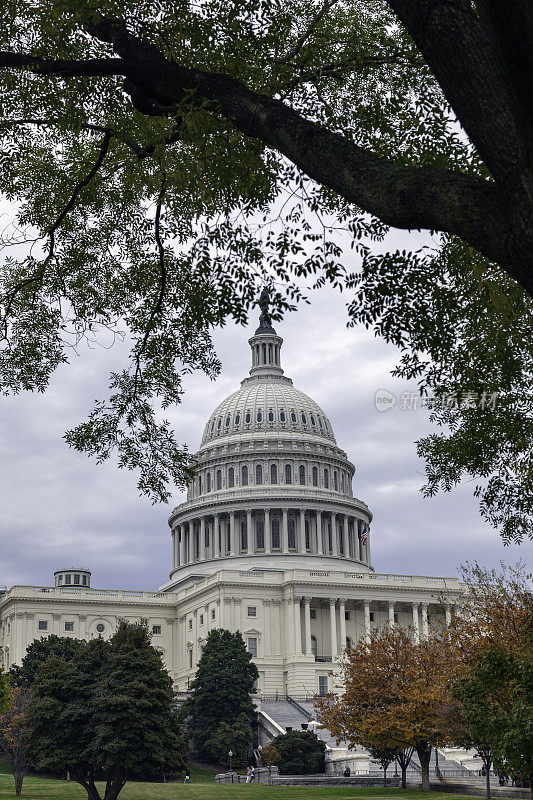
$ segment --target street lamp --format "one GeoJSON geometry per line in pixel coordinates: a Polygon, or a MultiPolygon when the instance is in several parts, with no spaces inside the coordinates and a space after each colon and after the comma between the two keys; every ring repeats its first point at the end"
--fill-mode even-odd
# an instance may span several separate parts
{"type": "Polygon", "coordinates": [[[233,752],[231,749],[228,754],[229,756],[229,770],[231,773],[232,769],[232,760],[233,752]]]}

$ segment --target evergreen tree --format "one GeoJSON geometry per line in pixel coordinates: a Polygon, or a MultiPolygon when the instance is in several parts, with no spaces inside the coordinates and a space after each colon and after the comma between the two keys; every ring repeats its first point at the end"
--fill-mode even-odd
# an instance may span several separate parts
{"type": "Polygon", "coordinates": [[[184,742],[181,736],[174,708],[172,682],[157,653],[151,645],[146,625],[121,622],[118,631],[110,641],[94,640],[79,648],[74,658],[69,662],[57,657],[50,658],[38,671],[33,688],[34,696],[30,706],[29,723],[34,758],[40,768],[66,771],[86,789],[89,800],[101,800],[95,781],[105,779],[105,800],[116,800],[131,771],[140,768],[171,772],[181,770],[184,765],[184,742]]]}
{"type": "Polygon", "coordinates": [[[10,685],[22,688],[31,688],[35,679],[37,669],[53,655],[68,661],[73,658],[79,647],[83,642],[77,638],[61,637],[53,634],[34,641],[28,646],[21,665],[13,665],[9,672],[10,685]]]}
{"type": "Polygon", "coordinates": [[[197,752],[203,759],[216,760],[219,750],[213,740],[221,723],[233,723],[239,716],[252,722],[254,709],[250,696],[258,676],[257,666],[252,662],[240,632],[231,633],[229,630],[220,629],[209,632],[192,686],[193,696],[187,703],[187,710],[197,752]]]}
{"type": "Polygon", "coordinates": [[[323,773],[325,769],[325,756],[326,744],[311,731],[291,731],[275,738],[272,744],[280,755],[279,768],[280,774],[290,775],[323,773]]]}

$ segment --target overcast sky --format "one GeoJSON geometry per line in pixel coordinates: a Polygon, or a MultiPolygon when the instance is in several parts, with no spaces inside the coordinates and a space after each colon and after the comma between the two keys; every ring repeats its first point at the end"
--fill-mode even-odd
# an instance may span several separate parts
{"type": "MultiPolygon", "coordinates": [[[[146,498],[138,496],[135,473],[118,470],[112,462],[101,465],[69,449],[62,439],[63,431],[85,419],[95,399],[105,396],[108,374],[127,355],[124,348],[84,350],[69,365],[59,368],[46,395],[0,398],[0,476],[1,498],[0,535],[0,584],[51,585],[54,570],[62,566],[87,566],[92,570],[94,587],[153,589],[166,582],[172,558],[168,520],[171,505],[152,506],[146,498]]],[[[454,576],[459,564],[471,559],[492,567],[500,560],[533,562],[533,544],[504,547],[495,532],[480,519],[471,483],[427,501],[418,491],[424,482],[424,464],[416,456],[414,441],[430,429],[425,411],[401,409],[400,395],[415,388],[389,376],[398,354],[363,328],[346,329],[345,296],[325,288],[307,305],[275,327],[283,338],[282,365],[297,387],[313,397],[330,417],[337,441],[355,464],[354,494],[368,504],[375,517],[372,526],[372,554],[375,571],[454,576]],[[375,407],[375,392],[381,388],[394,393],[399,400],[394,409],[379,413],[375,407]]],[[[248,329],[229,326],[217,333],[214,340],[223,364],[222,376],[214,383],[199,375],[188,378],[184,402],[167,414],[180,442],[186,442],[193,451],[199,446],[204,424],[213,409],[248,373],[250,357],[247,340],[257,325],[256,319],[248,329]]],[[[172,505],[180,504],[184,497],[176,492],[172,505]]]]}

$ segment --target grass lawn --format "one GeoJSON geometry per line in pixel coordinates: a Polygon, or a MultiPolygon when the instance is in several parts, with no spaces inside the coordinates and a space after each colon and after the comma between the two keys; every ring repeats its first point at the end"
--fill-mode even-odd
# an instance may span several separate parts
{"type": "MultiPolygon", "coordinates": [[[[262,785],[229,784],[217,785],[210,774],[196,768],[191,770],[192,784],[134,782],[128,783],[119,796],[119,800],[249,800],[256,798],[260,800],[334,800],[338,798],[344,800],[402,800],[421,800],[420,792],[416,790],[407,790],[371,788],[339,787],[330,788],[316,787],[270,787],[262,785]]],[[[32,777],[28,777],[24,780],[22,796],[28,800],[85,800],[87,795],[83,788],[74,782],[70,782],[32,777]]],[[[0,798],[11,798],[15,796],[12,776],[0,773],[0,798]]],[[[422,796],[430,800],[450,800],[450,794],[432,792],[422,796]]],[[[453,794],[453,800],[460,800],[465,796],[453,794]]]]}

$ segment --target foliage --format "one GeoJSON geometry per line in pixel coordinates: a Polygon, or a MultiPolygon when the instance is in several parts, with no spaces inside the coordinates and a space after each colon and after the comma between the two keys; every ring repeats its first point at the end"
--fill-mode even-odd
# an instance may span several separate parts
{"type": "Polygon", "coordinates": [[[66,661],[71,661],[77,652],[82,640],[68,637],[62,637],[52,634],[48,636],[34,640],[28,647],[20,665],[13,665],[9,672],[9,681],[11,685],[23,688],[31,688],[35,679],[37,671],[41,665],[53,656],[60,658],[66,661]]]}
{"type": "Polygon", "coordinates": [[[271,767],[279,764],[281,760],[281,755],[272,742],[262,748],[261,752],[261,756],[260,760],[262,765],[267,767],[270,769],[271,767]]]}
{"type": "Polygon", "coordinates": [[[377,747],[369,747],[370,756],[376,761],[378,761],[383,769],[384,775],[384,786],[388,785],[386,781],[387,770],[390,764],[396,760],[398,752],[397,748],[377,747]]]}
{"type": "Polygon", "coordinates": [[[281,757],[278,763],[280,774],[290,775],[323,773],[325,769],[325,743],[310,731],[292,731],[278,736],[273,740],[272,744],[281,757]]]}
{"type": "Polygon", "coordinates": [[[171,0],[5,0],[0,33],[1,161],[7,198],[20,206],[12,227],[4,236],[6,256],[0,289],[3,344],[0,353],[0,385],[3,391],[44,390],[55,367],[67,361],[84,339],[109,344],[124,333],[132,343],[129,363],[111,373],[108,399],[100,400],[85,421],[65,435],[70,445],[103,460],[117,452],[119,466],[139,470],[139,489],[155,500],[168,500],[171,482],[183,487],[195,468],[186,446],[179,446],[161,412],[182,399],[184,375],[197,369],[214,378],[221,367],[211,346],[211,330],[231,318],[243,325],[264,279],[274,284],[272,316],[295,306],[310,284],[350,290],[349,319],[369,326],[403,350],[398,372],[418,378],[421,391],[435,398],[434,420],[441,430],[417,445],[428,466],[427,494],[452,488],[463,476],[476,478],[482,514],[509,540],[531,535],[531,302],[521,287],[530,288],[530,169],[522,160],[531,139],[518,98],[527,105],[530,91],[519,83],[528,70],[515,65],[516,53],[529,53],[530,18],[515,4],[515,21],[498,18],[497,4],[445,3],[433,25],[421,31],[419,1],[350,0],[344,3],[316,0],[209,0],[197,5],[171,0]],[[391,252],[383,240],[391,226],[441,231],[433,249],[391,252]],[[498,391],[496,408],[471,406],[471,394],[490,397],[498,391]],[[458,396],[458,408],[440,403],[448,395],[458,396]]]}
{"type": "Polygon", "coordinates": [[[4,711],[8,707],[10,695],[9,690],[9,685],[2,667],[0,663],[0,713],[4,711]]]}
{"type": "Polygon", "coordinates": [[[86,789],[89,800],[100,800],[95,781],[103,776],[105,780],[105,800],[116,800],[127,779],[129,770],[154,769],[161,773],[181,770],[184,764],[184,743],[176,720],[172,682],[150,640],[146,624],[130,624],[123,621],[110,641],[92,640],[81,647],[70,662],[53,656],[38,670],[34,684],[29,716],[33,755],[39,768],[70,772],[72,778],[86,789]]]}
{"type": "Polygon", "coordinates": [[[213,734],[218,730],[221,723],[231,724],[238,719],[251,721],[253,717],[253,704],[250,697],[259,674],[256,666],[251,660],[252,656],[247,651],[242,635],[237,630],[234,634],[224,628],[210,631],[204,646],[198,665],[195,678],[191,685],[192,697],[186,702],[186,712],[189,716],[189,725],[193,734],[196,751],[202,759],[213,760],[218,752],[217,745],[212,742],[213,734]]]}
{"type": "Polygon", "coordinates": [[[226,764],[229,759],[228,753],[231,750],[233,754],[232,759],[232,766],[236,768],[245,766],[247,762],[247,758],[252,738],[252,730],[248,714],[240,714],[234,722],[222,721],[211,736],[209,747],[211,752],[217,763],[222,764],[226,764]]]}
{"type": "Polygon", "coordinates": [[[342,694],[317,699],[317,718],[339,739],[345,739],[351,747],[360,744],[367,748],[404,750],[408,748],[415,748],[422,767],[422,789],[429,792],[429,761],[432,747],[451,744],[449,731],[443,711],[449,702],[451,694],[451,682],[457,673],[457,650],[445,633],[432,635],[430,639],[416,643],[408,629],[386,626],[372,631],[369,642],[363,639],[354,647],[346,652],[341,666],[342,694]]]}
{"type": "Polygon", "coordinates": [[[27,724],[27,717],[31,696],[31,690],[15,687],[10,690],[9,708],[0,715],[0,753],[8,762],[14,775],[16,796],[21,796],[23,780],[30,766],[30,742],[27,724]]]}

